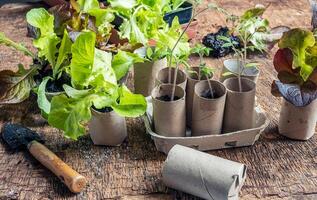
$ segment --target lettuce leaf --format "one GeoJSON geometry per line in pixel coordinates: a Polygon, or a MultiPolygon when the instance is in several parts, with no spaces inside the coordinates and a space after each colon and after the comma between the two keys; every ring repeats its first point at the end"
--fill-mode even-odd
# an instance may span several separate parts
{"type": "Polygon", "coordinates": [[[23,45],[19,43],[17,43],[13,41],[6,37],[4,33],[2,32],[0,32],[0,44],[4,44],[5,45],[13,48],[23,53],[28,56],[30,56],[34,58],[35,58],[35,55],[23,45]]]}
{"type": "Polygon", "coordinates": [[[122,85],[119,89],[119,95],[120,95],[119,99],[119,103],[117,103],[111,106],[116,113],[121,116],[126,117],[137,117],[143,115],[145,112],[147,107],[147,103],[144,96],[138,94],[134,94],[130,92],[128,88],[124,85],[122,85]]]}
{"type": "Polygon", "coordinates": [[[295,68],[299,68],[300,70],[300,74],[304,81],[307,81],[310,75],[313,71],[314,69],[317,65],[317,60],[316,58],[314,62],[307,62],[309,59],[309,61],[313,61],[312,59],[307,56],[309,56],[307,52],[307,50],[315,45],[315,39],[313,33],[310,31],[296,28],[284,33],[280,41],[279,42],[279,48],[288,48],[292,51],[293,55],[293,67],[295,68]]]}
{"type": "Polygon", "coordinates": [[[37,67],[32,67],[29,69],[24,69],[22,65],[19,65],[19,69],[16,73],[10,70],[4,70],[0,72],[0,104],[16,104],[21,102],[25,100],[29,97],[31,91],[35,84],[33,77],[37,72],[37,67]]]}
{"type": "Polygon", "coordinates": [[[80,7],[80,10],[87,13],[88,12],[90,11],[88,10],[99,8],[99,4],[98,0],[78,0],[77,2],[80,7]]]}
{"type": "Polygon", "coordinates": [[[70,66],[70,74],[72,78],[72,84],[74,87],[79,86],[81,87],[85,87],[89,85],[89,81],[91,78],[90,76],[92,72],[93,64],[94,60],[95,44],[96,35],[92,32],[82,32],[76,39],[76,40],[72,46],[71,50],[72,54],[72,58],[70,66]]]}
{"type": "Polygon", "coordinates": [[[45,57],[45,59],[49,61],[49,63],[53,66],[55,66],[57,49],[57,44],[61,43],[60,42],[60,38],[55,34],[54,29],[54,17],[50,14],[43,8],[37,8],[29,11],[26,16],[27,22],[34,27],[40,29],[40,37],[36,39],[33,41],[33,45],[37,48],[38,48],[38,56],[41,57],[45,57]]]}
{"type": "Polygon", "coordinates": [[[129,70],[131,66],[133,66],[134,63],[138,63],[143,62],[143,59],[141,58],[136,54],[124,51],[119,50],[117,54],[113,57],[112,63],[112,67],[115,73],[117,80],[119,80],[125,76],[129,70]]]}
{"type": "Polygon", "coordinates": [[[55,78],[56,74],[60,71],[60,68],[63,63],[68,57],[71,53],[71,50],[72,42],[69,37],[68,33],[65,29],[64,31],[64,34],[62,39],[61,44],[58,51],[58,55],[57,59],[56,64],[53,68],[53,75],[55,78]]]}
{"type": "Polygon", "coordinates": [[[37,93],[37,101],[38,105],[41,110],[42,116],[47,119],[48,116],[50,112],[51,106],[51,104],[47,98],[46,93],[46,88],[47,82],[52,78],[50,77],[45,77],[42,81],[38,88],[37,93]]]}
{"type": "Polygon", "coordinates": [[[91,118],[91,113],[90,108],[92,104],[91,97],[88,93],[87,96],[80,98],[69,98],[63,94],[58,96],[53,97],[51,104],[51,109],[50,114],[48,118],[48,123],[53,126],[64,131],[66,137],[76,140],[80,136],[84,135],[86,131],[85,126],[91,118]]]}
{"type": "MultiPolygon", "coordinates": [[[[172,25],[169,29],[165,30],[160,30],[156,39],[157,43],[156,50],[157,52],[161,52],[163,53],[168,51],[169,50],[173,49],[174,46],[177,42],[179,37],[180,37],[182,30],[177,17],[176,16],[173,20],[172,25]]],[[[178,43],[174,50],[173,55],[178,57],[187,56],[190,54],[190,47],[188,42],[188,38],[185,34],[178,43]]]]}

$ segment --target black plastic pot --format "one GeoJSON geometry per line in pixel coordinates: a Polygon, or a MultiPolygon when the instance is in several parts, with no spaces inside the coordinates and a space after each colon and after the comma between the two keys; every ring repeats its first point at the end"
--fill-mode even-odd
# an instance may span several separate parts
{"type": "Polygon", "coordinates": [[[193,7],[191,3],[189,2],[184,2],[177,10],[169,12],[164,15],[164,20],[171,26],[173,19],[177,16],[180,24],[184,24],[189,22],[192,16],[193,7]]]}

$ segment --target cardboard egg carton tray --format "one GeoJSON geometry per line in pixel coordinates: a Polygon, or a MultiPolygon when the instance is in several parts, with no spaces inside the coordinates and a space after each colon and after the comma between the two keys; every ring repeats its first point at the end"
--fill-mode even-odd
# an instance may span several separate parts
{"type": "Polygon", "coordinates": [[[224,134],[214,135],[195,136],[191,136],[191,130],[187,129],[186,133],[187,137],[166,137],[155,133],[152,118],[153,111],[152,102],[151,98],[147,97],[148,105],[146,114],[143,117],[147,133],[151,135],[151,137],[154,141],[157,150],[166,154],[167,154],[172,147],[177,144],[193,148],[201,151],[205,151],[221,149],[228,148],[248,146],[253,145],[257,141],[261,134],[268,125],[269,124],[269,120],[262,109],[258,106],[254,108],[255,115],[253,128],[244,130],[241,130],[224,134]]]}

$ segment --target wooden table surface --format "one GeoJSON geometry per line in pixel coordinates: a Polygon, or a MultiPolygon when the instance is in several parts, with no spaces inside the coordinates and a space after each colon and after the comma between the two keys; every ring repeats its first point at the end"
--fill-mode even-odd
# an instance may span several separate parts
{"type": "MultiPolygon", "coordinates": [[[[0,127],[6,122],[18,122],[38,132],[45,138],[47,146],[70,165],[88,178],[89,184],[85,191],[77,195],[70,193],[67,189],[55,176],[42,166],[26,152],[13,152],[8,149],[0,138],[0,199],[175,199],[193,199],[194,197],[171,191],[167,191],[161,180],[161,168],[166,156],[156,151],[154,144],[145,132],[144,124],[140,118],[134,119],[128,119],[128,140],[119,147],[104,147],[94,146],[88,135],[76,141],[71,141],[63,138],[62,132],[49,126],[41,117],[35,103],[35,97],[19,105],[9,106],[1,106],[0,111],[0,127]]],[[[248,165],[247,179],[240,193],[241,199],[317,199],[317,140],[316,136],[305,142],[289,140],[277,134],[277,123],[281,100],[270,95],[270,84],[276,77],[270,56],[266,58],[256,58],[263,62],[257,88],[257,101],[267,113],[271,123],[257,142],[253,146],[240,148],[212,151],[208,153],[248,165]]],[[[264,15],[271,21],[271,26],[284,25],[309,28],[311,15],[307,0],[264,0],[260,1],[242,0],[216,0],[220,5],[236,14],[259,3],[266,4],[271,4],[264,15]]],[[[0,30],[16,41],[24,42],[31,49],[31,41],[26,35],[25,11],[6,12],[0,9],[0,30]]],[[[216,27],[225,23],[223,16],[211,11],[209,11],[199,17],[199,31],[198,36],[193,42],[198,41],[207,33],[214,31],[216,27]]],[[[0,46],[0,69],[15,69],[18,63],[29,64],[32,60],[6,47],[0,46]]],[[[220,76],[221,60],[212,60],[208,58],[208,63],[217,68],[216,78],[220,76]]],[[[197,58],[192,58],[190,63],[197,63],[197,58]]],[[[129,84],[131,88],[131,76],[130,76],[129,84]]],[[[271,56],[277,50],[273,49],[271,56]]]]}

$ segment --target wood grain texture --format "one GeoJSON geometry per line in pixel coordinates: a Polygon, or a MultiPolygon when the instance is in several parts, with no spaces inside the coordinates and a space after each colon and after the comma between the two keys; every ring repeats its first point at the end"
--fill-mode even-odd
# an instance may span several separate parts
{"type": "MultiPolygon", "coordinates": [[[[88,186],[81,194],[74,195],[52,174],[27,153],[9,151],[0,138],[0,199],[194,199],[189,195],[168,191],[161,181],[161,169],[165,156],[157,151],[149,136],[145,134],[145,129],[141,119],[128,119],[128,139],[121,147],[94,147],[88,135],[77,141],[70,141],[62,137],[62,132],[49,126],[40,116],[34,98],[19,105],[0,107],[0,127],[3,123],[11,121],[21,123],[38,132],[45,138],[47,147],[57,154],[60,158],[88,179],[88,186]]],[[[256,58],[263,63],[257,87],[257,101],[267,113],[271,121],[270,125],[260,139],[254,146],[241,148],[212,151],[210,153],[217,156],[244,163],[248,166],[247,179],[240,194],[241,199],[317,199],[317,135],[307,142],[293,141],[277,135],[277,123],[281,100],[270,95],[270,85],[276,74],[273,69],[271,58],[256,58]]],[[[309,2],[305,0],[216,0],[220,5],[237,14],[258,3],[271,4],[265,15],[271,22],[271,26],[286,25],[293,27],[310,27],[311,18],[309,2]]],[[[26,30],[25,13],[0,13],[0,29],[15,40],[24,42],[27,47],[31,47],[31,40],[25,36],[26,30]]],[[[220,25],[225,23],[223,16],[211,11],[199,16],[199,32],[194,41],[199,41],[206,34],[214,30],[220,25]]],[[[13,69],[20,62],[27,65],[32,60],[8,48],[0,46],[0,69],[13,69]]],[[[221,69],[221,60],[207,60],[208,64],[221,69]]],[[[190,58],[193,65],[198,62],[196,58],[190,58]]],[[[132,74],[129,78],[129,88],[132,84],[132,74]]],[[[217,70],[215,77],[219,77],[220,70],[217,70]]],[[[277,50],[273,49],[272,54],[277,50]]]]}

